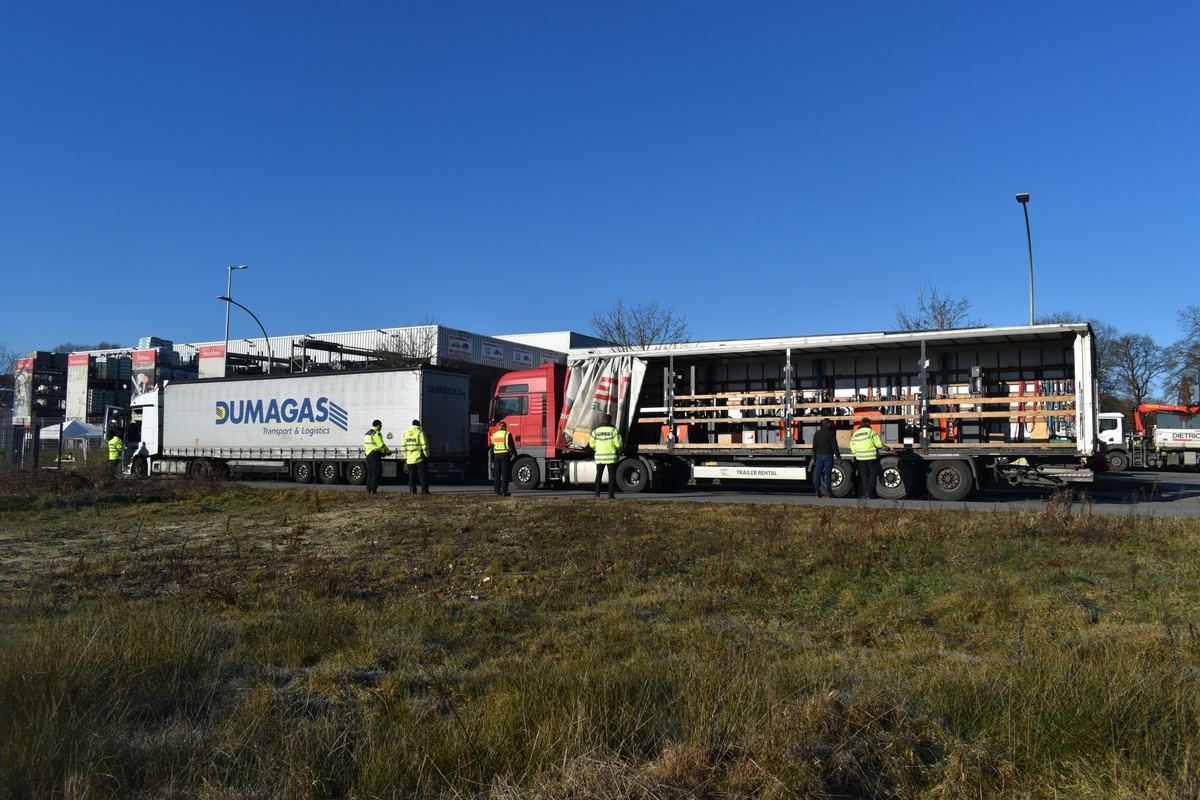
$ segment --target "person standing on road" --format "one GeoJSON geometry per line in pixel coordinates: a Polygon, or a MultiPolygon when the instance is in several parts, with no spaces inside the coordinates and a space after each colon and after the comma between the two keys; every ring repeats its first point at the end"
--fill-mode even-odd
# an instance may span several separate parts
{"type": "Polygon", "coordinates": [[[492,466],[494,491],[495,495],[510,496],[509,486],[512,460],[515,453],[515,447],[512,435],[508,432],[506,422],[500,422],[496,431],[491,434],[490,441],[492,452],[492,466]]]}
{"type": "Polygon", "coordinates": [[[120,475],[122,468],[122,464],[124,447],[124,443],[122,439],[115,429],[110,431],[110,436],[108,440],[108,455],[110,466],[114,474],[120,475]]]}
{"type": "Polygon", "coordinates": [[[876,485],[881,476],[879,461],[879,453],[888,449],[883,443],[876,431],[871,426],[870,418],[862,418],[850,441],[850,449],[855,460],[860,486],[860,497],[871,499],[878,498],[876,485]]]}
{"type": "Polygon", "coordinates": [[[372,422],[372,426],[364,436],[364,448],[366,456],[366,493],[376,494],[381,479],[382,467],[382,457],[392,452],[386,445],[381,432],[382,422],[377,419],[372,422]]]}
{"type": "Polygon", "coordinates": [[[592,431],[588,445],[593,449],[596,469],[595,488],[595,497],[599,499],[605,470],[607,467],[608,479],[608,498],[615,499],[616,478],[615,469],[623,444],[622,436],[612,424],[611,414],[603,414],[600,425],[592,431]]]}
{"type": "Polygon", "coordinates": [[[813,437],[812,442],[814,458],[813,484],[817,498],[832,496],[832,476],[835,459],[840,461],[841,456],[833,420],[826,417],[813,437]]]}
{"type": "Polygon", "coordinates": [[[428,460],[430,453],[428,442],[419,420],[414,419],[410,428],[406,433],[403,440],[404,457],[407,465],[410,493],[417,494],[417,479],[419,475],[422,494],[429,494],[428,475],[428,460]]]}

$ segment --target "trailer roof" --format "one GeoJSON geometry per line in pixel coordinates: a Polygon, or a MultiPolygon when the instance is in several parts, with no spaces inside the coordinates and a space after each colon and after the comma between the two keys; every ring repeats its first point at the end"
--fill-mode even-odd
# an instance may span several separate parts
{"type": "Polygon", "coordinates": [[[1079,335],[1092,335],[1089,323],[1055,323],[1029,326],[972,328],[913,332],[870,332],[847,334],[693,342],[633,350],[613,348],[580,348],[569,351],[569,360],[574,361],[594,356],[629,355],[641,358],[660,358],[674,356],[713,358],[748,355],[783,355],[787,350],[809,353],[832,353],[870,350],[883,351],[910,347],[924,341],[932,347],[963,347],[1004,344],[1022,345],[1037,342],[1043,343],[1061,340],[1064,344],[1072,342],[1079,335]]]}

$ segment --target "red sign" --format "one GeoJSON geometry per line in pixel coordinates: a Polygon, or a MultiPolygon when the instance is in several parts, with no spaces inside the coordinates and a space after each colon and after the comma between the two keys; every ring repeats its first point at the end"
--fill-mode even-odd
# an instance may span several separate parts
{"type": "Polygon", "coordinates": [[[148,364],[152,365],[156,363],[157,350],[148,350],[144,351],[133,351],[132,358],[134,364],[148,364]]]}
{"type": "Polygon", "coordinates": [[[212,346],[204,346],[199,348],[199,358],[223,358],[225,355],[225,349],[223,345],[219,346],[214,345],[212,346]]]}
{"type": "Polygon", "coordinates": [[[30,358],[20,358],[15,360],[15,371],[32,371],[34,360],[30,358]]]}
{"type": "Polygon", "coordinates": [[[89,356],[85,354],[80,354],[78,355],[69,355],[68,362],[69,367],[89,366],[89,356]]]}

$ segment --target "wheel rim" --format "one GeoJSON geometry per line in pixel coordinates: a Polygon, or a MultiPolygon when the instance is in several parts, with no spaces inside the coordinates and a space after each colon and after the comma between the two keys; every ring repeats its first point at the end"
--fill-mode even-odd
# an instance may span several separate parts
{"type": "Polygon", "coordinates": [[[643,471],[640,467],[630,466],[623,470],[622,475],[622,480],[625,485],[635,488],[641,486],[644,480],[643,471]]]}
{"type": "Polygon", "coordinates": [[[890,490],[900,489],[904,484],[903,477],[897,467],[887,467],[882,471],[881,482],[882,486],[890,490]]]}
{"type": "Polygon", "coordinates": [[[958,469],[951,467],[943,467],[938,470],[935,477],[936,483],[939,488],[949,493],[953,493],[961,487],[962,481],[962,477],[958,469]]]}

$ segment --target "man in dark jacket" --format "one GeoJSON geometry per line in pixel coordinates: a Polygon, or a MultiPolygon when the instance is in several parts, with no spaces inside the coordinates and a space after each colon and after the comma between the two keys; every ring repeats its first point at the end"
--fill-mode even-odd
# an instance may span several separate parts
{"type": "Polygon", "coordinates": [[[833,420],[826,417],[812,439],[814,458],[813,481],[816,498],[832,496],[832,475],[835,459],[840,460],[841,456],[833,420]]]}

